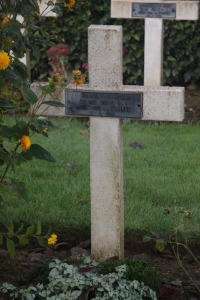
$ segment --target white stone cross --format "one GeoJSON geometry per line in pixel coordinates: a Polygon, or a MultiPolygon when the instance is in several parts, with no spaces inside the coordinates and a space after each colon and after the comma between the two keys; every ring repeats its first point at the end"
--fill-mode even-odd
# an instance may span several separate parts
{"type": "MultiPolygon", "coordinates": [[[[91,208],[91,233],[92,255],[96,260],[105,260],[113,256],[123,257],[124,249],[124,211],[123,188],[123,136],[121,118],[112,117],[94,117],[91,112],[90,123],[90,166],[91,208]]],[[[85,105],[86,111],[86,116],[91,102],[95,106],[95,97],[98,98],[98,93],[105,92],[120,92],[123,94],[127,92],[136,93],[141,93],[143,96],[143,115],[140,119],[147,120],[182,121],[184,117],[184,88],[174,87],[175,88],[161,87],[123,86],[122,74],[122,43],[123,35],[121,26],[115,26],[91,25],[88,30],[88,42],[89,84],[78,87],[73,87],[71,100],[76,102],[77,110],[80,106],[75,95],[78,91],[82,91],[83,95],[81,102],[85,105]],[[92,96],[93,100],[86,103],[84,95],[87,91],[94,92],[92,96]]],[[[67,101],[66,114],[69,115],[69,97],[67,96],[67,101]]],[[[101,105],[97,109],[101,111],[101,105]]],[[[65,93],[70,93],[67,89],[65,93]]]]}
{"type": "Polygon", "coordinates": [[[197,20],[199,17],[199,1],[173,0],[111,0],[111,18],[134,18],[138,19],[145,18],[145,39],[144,62],[144,86],[159,86],[163,84],[163,19],[190,20],[197,20]],[[153,76],[151,75],[153,70],[153,76]]]}

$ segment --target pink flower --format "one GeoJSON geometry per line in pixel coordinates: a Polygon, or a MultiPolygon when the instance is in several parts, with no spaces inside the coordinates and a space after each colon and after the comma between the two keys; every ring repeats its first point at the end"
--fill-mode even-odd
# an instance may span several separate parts
{"type": "Polygon", "coordinates": [[[47,54],[49,57],[49,58],[57,56],[67,56],[71,54],[71,51],[69,45],[61,44],[56,45],[55,47],[51,47],[51,48],[47,50],[47,54]]]}
{"type": "Polygon", "coordinates": [[[54,56],[57,52],[57,48],[56,47],[52,47],[47,50],[47,54],[49,57],[54,56]]]}
{"type": "Polygon", "coordinates": [[[84,70],[88,70],[89,66],[88,67],[88,63],[84,63],[83,62],[82,67],[84,70]]]}
{"type": "Polygon", "coordinates": [[[57,47],[57,52],[60,56],[61,55],[67,56],[71,54],[71,51],[69,46],[64,44],[59,44],[57,47]]]}

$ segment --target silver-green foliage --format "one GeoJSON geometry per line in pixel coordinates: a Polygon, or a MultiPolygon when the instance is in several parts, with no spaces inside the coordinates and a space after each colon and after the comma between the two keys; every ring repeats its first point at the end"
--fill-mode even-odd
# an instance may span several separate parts
{"type": "MultiPolygon", "coordinates": [[[[95,295],[92,299],[95,300],[142,300],[145,296],[148,299],[157,300],[156,293],[147,286],[135,280],[133,281],[128,281],[125,279],[126,265],[122,265],[115,268],[116,272],[104,275],[97,272],[90,272],[80,273],[78,266],[71,265],[56,259],[56,260],[50,263],[49,268],[51,269],[49,275],[49,283],[45,285],[40,283],[34,286],[30,286],[25,289],[18,289],[14,286],[7,283],[4,283],[0,290],[1,292],[9,294],[12,299],[16,299],[18,298],[26,300],[38,299],[57,300],[55,299],[63,300],[61,299],[77,300],[84,290],[85,291],[92,289],[95,295]]],[[[98,265],[97,263],[86,257],[81,267],[98,265]]]]}

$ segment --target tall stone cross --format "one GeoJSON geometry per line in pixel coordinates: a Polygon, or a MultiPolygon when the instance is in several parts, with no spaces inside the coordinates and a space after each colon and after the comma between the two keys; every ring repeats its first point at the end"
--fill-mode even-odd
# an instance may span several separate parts
{"type": "Polygon", "coordinates": [[[111,17],[114,18],[145,19],[145,40],[144,63],[144,85],[148,86],[158,86],[162,85],[163,81],[163,19],[178,20],[197,20],[199,17],[199,1],[177,0],[111,0],[111,17]],[[152,77],[152,69],[154,74],[152,77]]]}
{"type": "Polygon", "coordinates": [[[123,257],[124,247],[124,211],[123,188],[123,136],[121,119],[129,117],[145,120],[182,121],[184,117],[184,88],[174,87],[170,88],[162,87],[123,86],[122,76],[122,43],[123,35],[121,26],[115,26],[91,25],[88,30],[88,40],[89,84],[78,87],[74,87],[66,89],[66,115],[75,115],[90,116],[90,171],[91,203],[91,233],[92,255],[96,260],[105,260],[112,256],[123,257]]]}

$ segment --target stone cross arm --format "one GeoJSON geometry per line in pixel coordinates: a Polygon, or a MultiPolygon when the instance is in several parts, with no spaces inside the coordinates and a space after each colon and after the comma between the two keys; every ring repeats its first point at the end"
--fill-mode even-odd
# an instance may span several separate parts
{"type": "Polygon", "coordinates": [[[157,87],[141,86],[129,86],[125,85],[127,86],[123,86],[122,91],[127,92],[139,92],[143,93],[143,115],[142,120],[166,121],[183,121],[184,117],[184,87],[169,87],[161,86],[157,87]]]}
{"type": "MultiPolygon", "coordinates": [[[[157,86],[159,87],[142,86],[122,85],[119,91],[123,93],[141,93],[143,98],[142,111],[142,115],[141,120],[167,121],[175,121],[179,122],[183,121],[184,117],[184,95],[185,89],[182,87],[177,87],[157,86]]],[[[68,88],[75,90],[89,91],[92,89],[86,84],[79,87],[70,84],[68,88]]],[[[98,90],[95,91],[98,93],[98,90]]]]}
{"type": "Polygon", "coordinates": [[[172,17],[172,19],[181,20],[197,20],[199,17],[199,1],[195,1],[181,0],[182,1],[174,0],[111,0],[111,17],[114,18],[140,18],[142,17],[133,16],[132,11],[133,13],[132,5],[136,3],[139,4],[151,4],[153,3],[167,5],[174,4],[175,6],[175,17],[172,17]]]}

